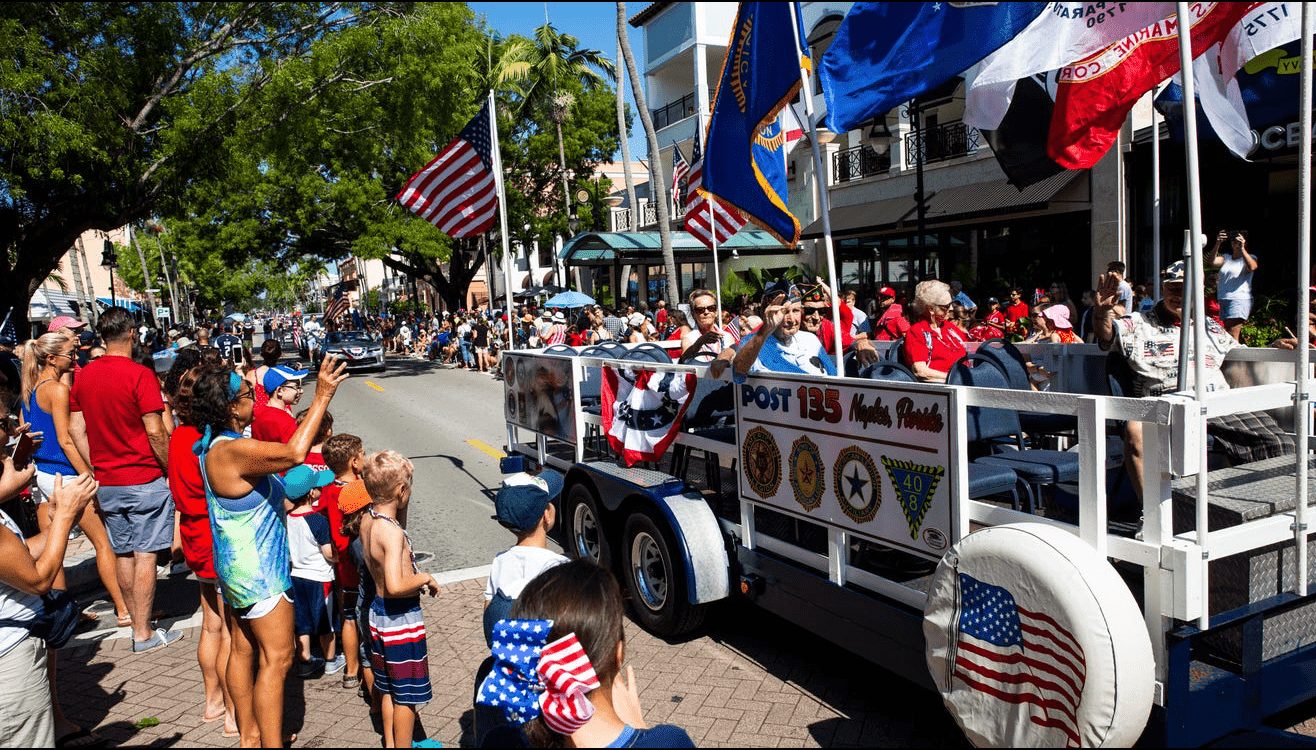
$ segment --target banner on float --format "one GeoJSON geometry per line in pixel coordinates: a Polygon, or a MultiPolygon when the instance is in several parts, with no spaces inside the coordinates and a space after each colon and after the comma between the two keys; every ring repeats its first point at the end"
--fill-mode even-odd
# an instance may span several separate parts
{"type": "Polygon", "coordinates": [[[736,388],[740,496],[744,499],[851,532],[930,559],[939,559],[953,540],[954,500],[951,475],[953,429],[950,395],[886,384],[869,386],[783,375],[751,376],[736,388]]]}
{"type": "Polygon", "coordinates": [[[531,430],[562,441],[574,443],[576,439],[574,412],[574,388],[571,359],[566,357],[530,356],[505,351],[500,357],[504,380],[505,403],[505,418],[508,423],[531,430]]]}

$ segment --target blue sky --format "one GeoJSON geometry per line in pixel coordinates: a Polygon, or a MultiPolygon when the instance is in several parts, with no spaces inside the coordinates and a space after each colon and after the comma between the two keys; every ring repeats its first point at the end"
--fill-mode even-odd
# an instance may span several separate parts
{"type": "MultiPolygon", "coordinates": [[[[617,61],[616,25],[616,5],[609,2],[472,2],[468,4],[477,15],[483,15],[491,27],[505,34],[520,34],[532,38],[534,29],[545,22],[545,12],[555,27],[580,39],[582,47],[600,50],[610,59],[617,61]]],[[[630,142],[632,160],[647,158],[647,148],[642,127],[638,119],[634,117],[630,142]]],[[[630,44],[637,61],[638,73],[644,77],[642,30],[628,26],[630,44]]],[[[627,18],[632,17],[650,3],[644,2],[627,3],[627,18]]],[[[627,101],[633,113],[636,107],[628,78],[626,85],[627,101]]]]}

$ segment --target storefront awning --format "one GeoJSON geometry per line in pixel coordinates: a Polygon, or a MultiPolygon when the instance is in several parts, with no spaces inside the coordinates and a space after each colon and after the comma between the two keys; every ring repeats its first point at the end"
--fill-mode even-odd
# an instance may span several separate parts
{"type": "Polygon", "coordinates": [[[140,312],[144,309],[135,302],[121,298],[102,298],[98,297],[96,300],[106,307],[115,306],[129,310],[131,312],[140,312]]]}
{"type": "MultiPolygon", "coordinates": [[[[568,241],[562,248],[560,256],[567,266],[604,266],[616,263],[628,264],[636,262],[660,262],[663,254],[659,232],[617,233],[582,233],[568,241]]],[[[723,257],[723,249],[728,255],[733,251],[742,256],[775,255],[792,252],[769,233],[761,230],[747,229],[739,232],[719,247],[719,257],[723,257]]],[[[691,234],[673,231],[672,235],[673,253],[679,262],[707,262],[712,260],[711,250],[691,234]]]]}
{"type": "Polygon", "coordinates": [[[79,302],[76,295],[69,293],[51,290],[44,288],[38,288],[30,300],[28,314],[29,320],[40,321],[47,321],[61,315],[79,318],[79,302]]]}
{"type": "MultiPolygon", "coordinates": [[[[1045,179],[1021,191],[1003,180],[957,186],[929,193],[926,208],[925,220],[927,228],[990,217],[1002,217],[1038,211],[1061,212],[1090,209],[1085,171],[1065,171],[1045,179]]],[[[839,238],[901,228],[913,230],[917,219],[917,208],[912,197],[904,196],[865,204],[833,208],[831,214],[833,236],[839,238]]],[[[802,240],[822,238],[822,225],[820,219],[807,227],[801,235],[802,240]]]]}

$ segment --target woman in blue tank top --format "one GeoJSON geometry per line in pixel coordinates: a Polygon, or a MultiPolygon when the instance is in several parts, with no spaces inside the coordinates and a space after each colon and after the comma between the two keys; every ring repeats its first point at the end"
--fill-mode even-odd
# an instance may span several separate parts
{"type": "MultiPolygon", "coordinates": [[[[75,418],[69,407],[70,389],[63,377],[73,371],[77,341],[66,329],[44,334],[22,346],[22,416],[31,426],[29,431],[42,433],[43,439],[32,458],[37,467],[36,482],[38,491],[33,498],[43,504],[54,491],[56,474],[69,478],[83,474],[94,474],[90,463],[78,450],[75,435],[82,435],[85,445],[85,430],[80,412],[75,418]]],[[[81,515],[78,524],[95,548],[98,574],[115,608],[120,628],[131,625],[131,619],[118,582],[115,555],[94,502],[81,515]]],[[[44,533],[50,526],[49,514],[42,507],[37,514],[40,530],[44,533]]],[[[56,577],[55,588],[66,589],[65,575],[62,569],[56,577]]]]}
{"type": "Polygon", "coordinates": [[[252,422],[255,396],[252,386],[224,364],[201,364],[192,392],[187,421],[204,435],[196,445],[212,528],[216,571],[225,600],[232,654],[226,677],[243,745],[286,745],[282,728],[284,684],[294,654],[294,612],[286,592],[291,587],[289,550],[285,520],[283,484],[276,475],[303,463],[338,385],[347,378],[345,364],[327,356],[319,372],[315,397],[304,420],[286,444],[243,438],[241,433],[252,422]]]}

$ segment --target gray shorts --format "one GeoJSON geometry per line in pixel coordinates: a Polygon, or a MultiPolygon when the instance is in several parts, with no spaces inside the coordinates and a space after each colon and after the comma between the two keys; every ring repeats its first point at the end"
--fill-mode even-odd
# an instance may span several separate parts
{"type": "Polygon", "coordinates": [[[100,486],[99,502],[111,545],[116,554],[123,555],[139,552],[154,552],[169,549],[173,541],[174,519],[174,503],[165,477],[143,485],[123,486],[100,486]]]}

